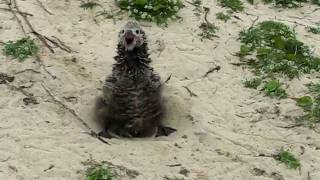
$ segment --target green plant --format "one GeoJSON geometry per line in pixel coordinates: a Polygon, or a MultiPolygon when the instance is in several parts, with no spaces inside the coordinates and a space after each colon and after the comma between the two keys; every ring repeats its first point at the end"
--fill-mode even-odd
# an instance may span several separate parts
{"type": "Polygon", "coordinates": [[[283,163],[290,169],[296,169],[301,166],[300,161],[296,158],[295,158],[293,154],[288,151],[287,151],[282,148],[281,148],[280,152],[276,154],[272,157],[275,157],[273,158],[283,163]]]}
{"type": "Polygon", "coordinates": [[[320,70],[320,58],[314,57],[309,47],[303,43],[296,39],[296,33],[283,23],[272,21],[265,21],[260,23],[255,27],[251,27],[247,30],[240,32],[240,40],[242,44],[239,53],[240,57],[242,58],[249,54],[256,54],[257,60],[253,59],[244,63],[252,69],[253,73],[259,76],[266,77],[272,77],[280,75],[283,75],[291,79],[303,74],[311,73],[314,69],[316,71],[320,70]]]}
{"type": "Polygon", "coordinates": [[[309,96],[304,96],[296,99],[297,106],[299,106],[306,110],[310,110],[312,107],[313,101],[311,97],[309,96]]]}
{"type": "Polygon", "coordinates": [[[120,15],[121,15],[122,11],[121,13],[121,10],[115,10],[111,11],[103,10],[102,11],[98,11],[96,17],[101,16],[107,19],[120,20],[122,19],[120,15]]]}
{"type": "Polygon", "coordinates": [[[194,0],[190,3],[196,8],[193,9],[194,13],[196,16],[200,16],[202,11],[202,10],[201,6],[202,2],[201,0],[194,0]]]}
{"type": "Polygon", "coordinates": [[[34,40],[29,37],[25,38],[23,38],[14,42],[13,41],[9,41],[4,44],[4,46],[3,53],[7,56],[11,56],[20,60],[23,60],[38,53],[39,49],[34,40]]]}
{"type": "Polygon", "coordinates": [[[314,128],[315,124],[320,122],[320,84],[316,83],[317,84],[312,83],[307,85],[308,89],[312,96],[305,96],[295,99],[297,106],[301,107],[304,110],[305,114],[296,118],[298,124],[301,124],[309,127],[310,128],[314,128]]]}
{"type": "Polygon", "coordinates": [[[320,34],[320,26],[316,27],[313,27],[309,26],[305,28],[307,29],[307,31],[312,33],[315,34],[320,34]]]}
{"type": "Polygon", "coordinates": [[[231,20],[231,15],[232,11],[231,13],[229,12],[225,13],[221,12],[217,13],[216,14],[216,18],[225,22],[227,22],[230,18],[231,20]]]}
{"type": "Polygon", "coordinates": [[[115,180],[115,176],[111,170],[109,168],[102,165],[97,165],[99,166],[92,167],[88,169],[86,173],[86,177],[85,180],[115,180]]]}
{"type": "Polygon", "coordinates": [[[318,83],[311,83],[307,84],[307,86],[309,90],[309,91],[313,96],[314,98],[320,101],[320,84],[318,83]]]}
{"type": "Polygon", "coordinates": [[[219,28],[213,24],[209,23],[203,23],[198,27],[200,28],[202,32],[199,34],[198,34],[201,38],[201,40],[206,39],[213,40],[214,37],[219,37],[216,35],[216,31],[217,32],[219,28]]]}
{"type": "Polygon", "coordinates": [[[320,6],[320,0],[312,0],[312,3],[320,6]]]}
{"type": "Polygon", "coordinates": [[[235,12],[240,12],[244,10],[244,8],[243,3],[239,0],[218,0],[218,1],[221,6],[229,8],[235,12]]]}
{"type": "Polygon", "coordinates": [[[288,95],[285,90],[281,87],[282,84],[277,80],[271,80],[267,82],[266,83],[263,89],[265,92],[267,96],[279,98],[280,99],[289,97],[288,96],[288,95]]]}
{"type": "Polygon", "coordinates": [[[244,81],[244,86],[248,88],[257,89],[259,85],[260,86],[262,83],[262,79],[260,78],[252,78],[254,79],[244,81]]]}
{"type": "Polygon", "coordinates": [[[163,26],[167,26],[168,21],[171,20],[175,20],[181,18],[177,16],[178,11],[184,6],[180,0],[116,0],[116,4],[123,10],[128,11],[128,15],[131,17],[135,18],[137,20],[142,20],[146,21],[155,22],[159,25],[163,26]]]}
{"type": "Polygon", "coordinates": [[[101,5],[93,0],[87,0],[85,3],[83,0],[80,6],[82,8],[86,10],[89,9],[93,9],[98,6],[102,6],[101,5]]]}
{"type": "Polygon", "coordinates": [[[254,0],[247,0],[250,4],[254,4],[254,0]]]}
{"type": "Polygon", "coordinates": [[[301,4],[305,2],[307,2],[307,0],[263,0],[266,4],[273,3],[276,7],[287,8],[295,8],[303,6],[301,4]]]}

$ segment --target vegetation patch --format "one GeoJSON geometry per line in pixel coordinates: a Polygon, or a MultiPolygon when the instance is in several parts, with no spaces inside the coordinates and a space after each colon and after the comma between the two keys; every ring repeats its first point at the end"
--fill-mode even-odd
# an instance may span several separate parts
{"type": "Polygon", "coordinates": [[[283,147],[280,151],[280,152],[273,156],[275,160],[280,161],[280,162],[285,164],[289,169],[296,169],[300,167],[301,166],[300,161],[296,158],[295,157],[292,153],[286,150],[283,149],[283,147]]]}
{"type": "Polygon", "coordinates": [[[210,10],[210,8],[204,7],[205,14],[204,19],[205,22],[202,22],[199,27],[201,31],[202,32],[198,34],[201,38],[202,42],[205,39],[213,40],[215,37],[219,37],[216,34],[219,29],[217,26],[210,22],[209,22],[207,17],[210,10]]]}
{"type": "Polygon", "coordinates": [[[282,84],[278,81],[280,80],[271,80],[267,82],[266,83],[264,86],[263,90],[265,91],[266,95],[270,97],[275,98],[281,99],[289,97],[288,96],[288,95],[284,89],[282,88],[282,84]]]}
{"type": "Polygon", "coordinates": [[[116,180],[116,176],[115,175],[110,168],[107,167],[103,165],[97,165],[99,166],[95,166],[88,169],[86,173],[86,177],[85,180],[116,180]]]}
{"type": "MultiPolygon", "coordinates": [[[[302,7],[304,2],[305,3],[309,2],[311,1],[305,0],[263,0],[264,3],[268,4],[272,4],[276,7],[281,8],[295,8],[302,7]]],[[[313,4],[320,5],[320,0],[311,0],[312,5],[313,4]]],[[[253,4],[253,0],[247,0],[252,4],[253,4]]]]}
{"type": "Polygon", "coordinates": [[[252,78],[254,79],[244,81],[244,86],[247,88],[257,89],[262,83],[262,79],[260,78],[252,78]]]}
{"type": "Polygon", "coordinates": [[[284,8],[294,8],[301,7],[303,2],[304,3],[308,1],[306,0],[262,0],[267,4],[272,4],[277,7],[284,8]]]}
{"type": "Polygon", "coordinates": [[[219,29],[218,27],[211,23],[203,23],[198,27],[200,28],[202,32],[198,35],[201,37],[201,40],[206,39],[213,40],[214,37],[219,37],[216,34],[219,29]]]}
{"type": "Polygon", "coordinates": [[[177,15],[179,11],[183,6],[182,2],[179,0],[116,0],[116,4],[123,10],[127,11],[129,16],[134,18],[137,20],[141,20],[146,21],[155,22],[159,25],[163,26],[167,26],[169,20],[175,20],[181,18],[177,15]]]}
{"type": "Polygon", "coordinates": [[[222,20],[226,22],[230,19],[231,19],[232,14],[235,12],[240,12],[244,10],[244,8],[243,3],[239,0],[218,0],[219,5],[221,6],[230,9],[224,13],[222,12],[216,13],[216,18],[220,20],[222,20]]]}
{"type": "Polygon", "coordinates": [[[202,11],[201,4],[202,6],[202,1],[200,0],[194,0],[191,2],[189,3],[195,7],[193,10],[194,11],[194,15],[199,16],[201,16],[202,11]]]}
{"type": "Polygon", "coordinates": [[[319,5],[320,7],[320,0],[312,0],[311,2],[314,4],[319,5]]]}
{"type": "MultiPolygon", "coordinates": [[[[266,93],[267,96],[274,97],[280,99],[289,97],[288,95],[282,87],[282,83],[276,78],[288,78],[290,79],[297,78],[304,74],[307,74],[319,71],[320,67],[320,58],[313,55],[310,48],[296,38],[296,33],[284,24],[272,21],[265,21],[260,23],[255,27],[251,27],[247,30],[241,32],[240,35],[241,44],[239,55],[243,64],[249,67],[257,78],[247,81],[244,82],[245,87],[257,89],[261,81],[257,79],[267,80],[266,82],[262,82],[263,86],[262,90],[266,93]]],[[[308,84],[307,86],[311,95],[298,98],[291,98],[296,101],[297,105],[303,109],[305,113],[303,115],[296,118],[297,123],[303,125],[313,128],[315,124],[320,122],[320,84],[308,84]]]]}
{"type": "Polygon", "coordinates": [[[29,57],[33,56],[37,54],[39,50],[39,48],[36,44],[34,40],[29,37],[25,38],[23,38],[14,42],[13,41],[9,41],[4,44],[4,48],[3,51],[4,55],[9,56],[11,56],[20,60],[23,60],[29,57]]]}
{"type": "Polygon", "coordinates": [[[247,30],[240,32],[240,38],[241,44],[239,55],[244,63],[249,66],[249,67],[255,75],[262,77],[273,77],[282,76],[292,79],[298,77],[302,74],[305,74],[320,70],[320,58],[313,56],[310,48],[300,41],[296,39],[296,33],[284,24],[279,22],[271,21],[265,21],[260,23],[255,27],[251,27],[247,30]],[[256,55],[256,59],[250,59],[250,60],[243,58],[248,55],[256,55]]]}
{"type": "Polygon", "coordinates": [[[226,22],[231,19],[231,17],[232,11],[228,11],[225,13],[222,12],[216,13],[216,18],[225,22],[226,22]]]}
{"type": "Polygon", "coordinates": [[[100,4],[92,0],[88,0],[86,1],[82,1],[81,5],[79,6],[82,8],[86,10],[90,9],[91,10],[98,6],[102,6],[100,4]]]}
{"type": "Polygon", "coordinates": [[[320,26],[314,27],[309,26],[305,28],[307,29],[307,31],[312,33],[315,34],[320,34],[320,26]]]}
{"type": "Polygon", "coordinates": [[[244,8],[243,3],[239,0],[218,0],[219,4],[223,7],[230,8],[232,11],[236,12],[240,12],[244,10],[244,8]]]}
{"type": "Polygon", "coordinates": [[[296,118],[298,124],[300,124],[306,126],[310,128],[314,128],[316,124],[320,122],[320,84],[318,83],[310,83],[312,84],[308,84],[307,86],[311,95],[312,96],[305,96],[295,99],[297,106],[301,107],[304,110],[305,114],[301,116],[296,118]]]}
{"type": "Polygon", "coordinates": [[[114,21],[118,20],[122,20],[122,19],[121,15],[123,14],[121,10],[116,10],[110,11],[103,9],[105,10],[99,11],[98,10],[96,17],[101,16],[107,19],[113,19],[114,21]]]}
{"type": "Polygon", "coordinates": [[[283,99],[283,98],[287,98],[288,96],[287,92],[282,87],[282,85],[279,80],[273,79],[267,81],[263,81],[260,77],[257,77],[249,80],[245,80],[244,83],[245,88],[258,89],[259,86],[263,85],[261,89],[260,87],[260,91],[262,91],[268,96],[272,98],[283,99]]]}

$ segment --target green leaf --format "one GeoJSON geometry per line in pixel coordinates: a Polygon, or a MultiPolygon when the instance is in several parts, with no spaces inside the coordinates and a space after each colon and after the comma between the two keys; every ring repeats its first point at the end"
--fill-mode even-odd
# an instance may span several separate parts
{"type": "Polygon", "coordinates": [[[158,5],[152,8],[154,9],[152,10],[157,11],[162,8],[166,8],[165,7],[164,5],[158,5]]]}
{"type": "Polygon", "coordinates": [[[139,5],[143,5],[147,4],[148,0],[135,0],[135,4],[139,5]]]}
{"type": "Polygon", "coordinates": [[[280,152],[278,154],[274,155],[274,159],[275,159],[283,163],[290,169],[296,169],[301,166],[300,161],[296,158],[295,157],[292,153],[286,150],[285,150],[282,148],[280,152]]]}
{"type": "Polygon", "coordinates": [[[249,54],[250,50],[251,51],[250,47],[249,47],[245,45],[241,45],[240,49],[240,53],[241,55],[245,55],[249,54]]]}
{"type": "Polygon", "coordinates": [[[312,106],[313,102],[312,98],[309,96],[305,96],[298,98],[296,101],[298,106],[303,107],[305,107],[312,106]]]}
{"type": "Polygon", "coordinates": [[[282,36],[278,36],[274,38],[275,43],[275,47],[279,49],[284,49],[285,47],[285,41],[280,37],[282,36]]]}
{"type": "Polygon", "coordinates": [[[265,89],[269,92],[275,92],[280,86],[281,85],[279,81],[277,80],[272,80],[270,81],[265,85],[265,89]]]}

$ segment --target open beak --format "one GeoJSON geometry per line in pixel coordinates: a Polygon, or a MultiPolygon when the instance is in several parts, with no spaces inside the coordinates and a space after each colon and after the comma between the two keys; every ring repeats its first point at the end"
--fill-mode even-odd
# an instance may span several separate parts
{"type": "Polygon", "coordinates": [[[134,47],[135,35],[131,32],[126,32],[124,36],[124,45],[127,51],[128,50],[132,50],[134,47]]]}

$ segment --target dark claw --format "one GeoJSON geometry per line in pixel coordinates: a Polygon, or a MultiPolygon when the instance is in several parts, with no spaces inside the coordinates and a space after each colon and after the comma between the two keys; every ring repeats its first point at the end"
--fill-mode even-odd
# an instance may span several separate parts
{"type": "Polygon", "coordinates": [[[99,138],[100,137],[102,137],[110,139],[113,137],[108,133],[109,132],[104,130],[98,133],[99,138]]]}
{"type": "Polygon", "coordinates": [[[170,127],[160,126],[159,125],[158,130],[156,136],[157,137],[164,136],[168,136],[172,133],[177,131],[178,130],[170,127]]]}

